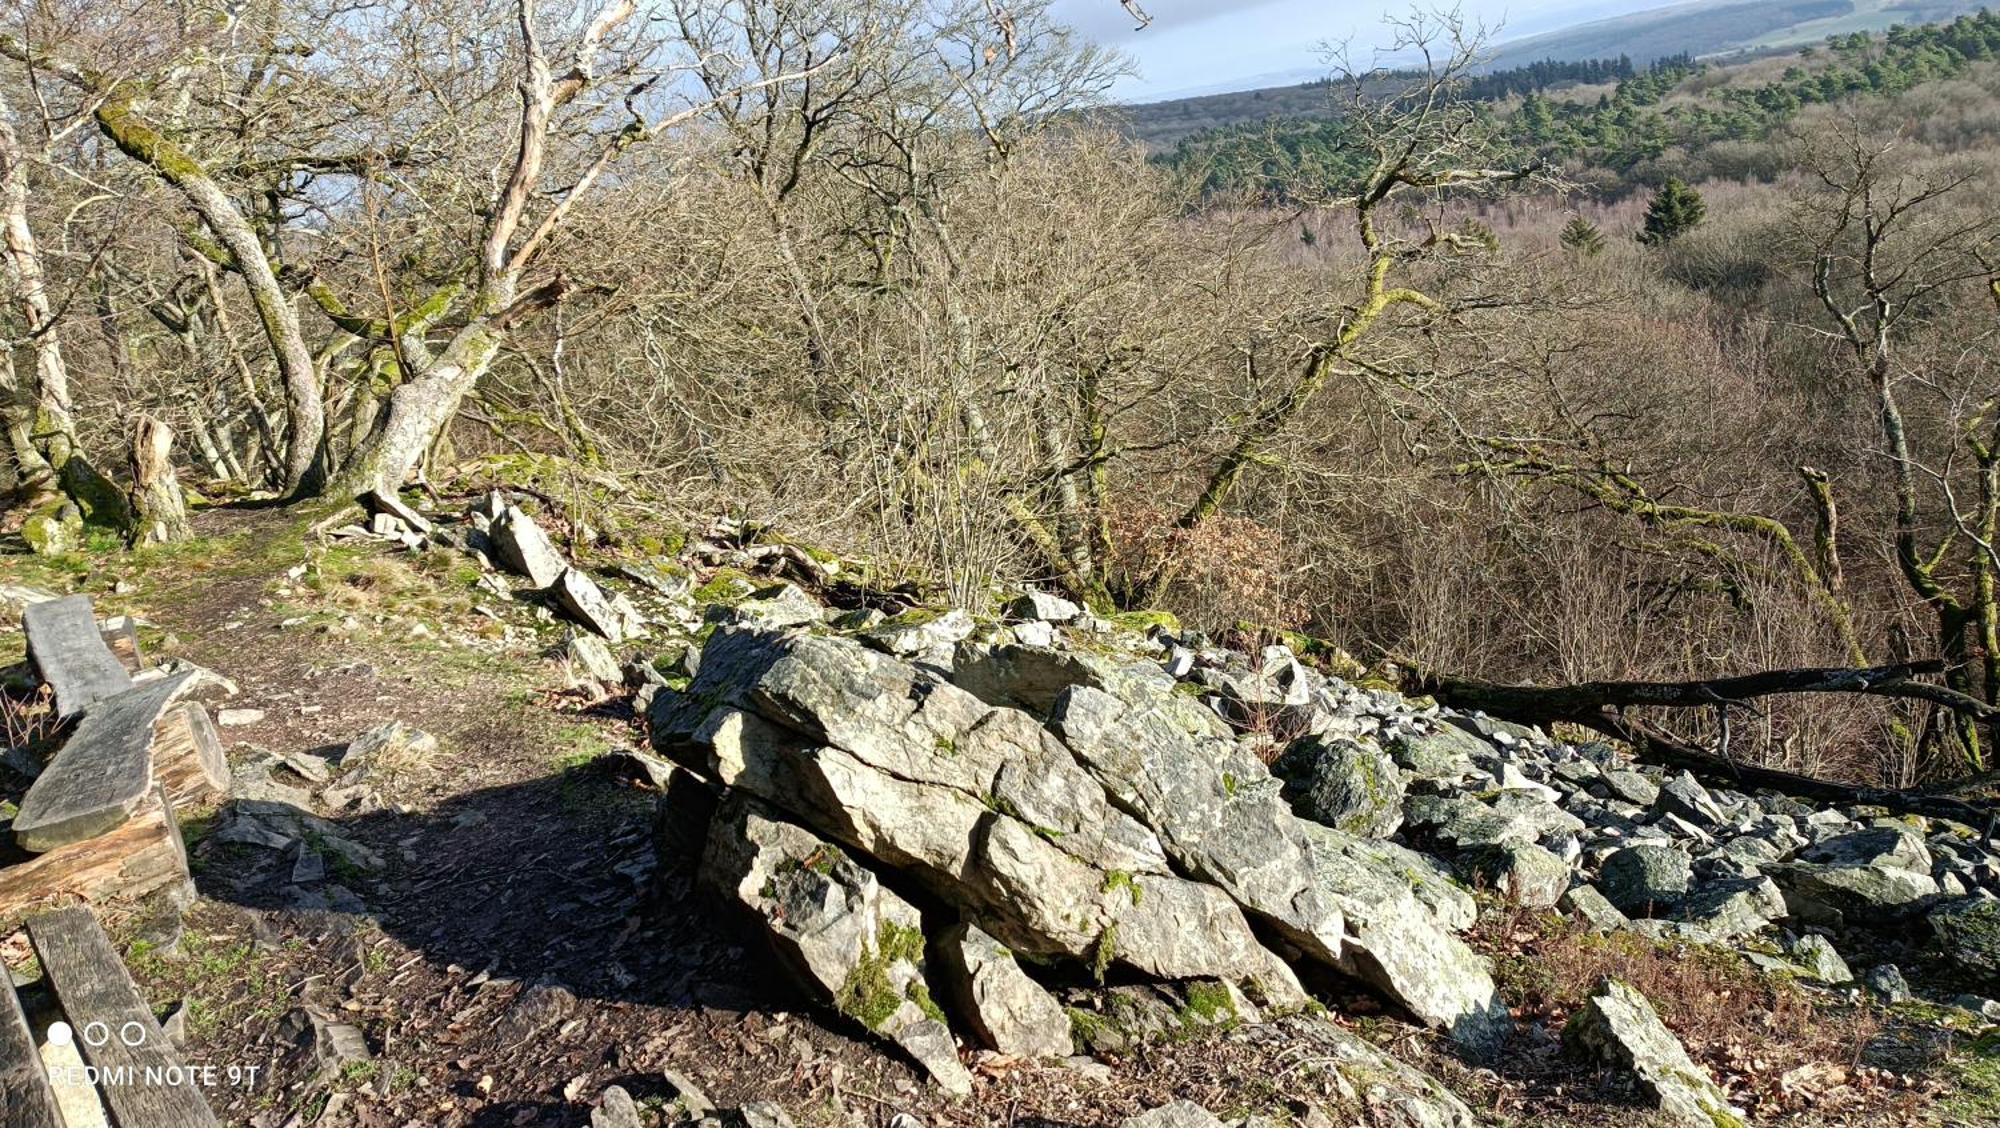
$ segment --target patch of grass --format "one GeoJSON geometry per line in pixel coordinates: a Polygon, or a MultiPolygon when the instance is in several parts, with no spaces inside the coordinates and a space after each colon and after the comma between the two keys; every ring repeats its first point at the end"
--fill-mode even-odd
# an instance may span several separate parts
{"type": "Polygon", "coordinates": [[[1229,987],[1219,982],[1196,981],[1186,987],[1186,1001],[1179,1015],[1185,1025],[1214,1026],[1218,1025],[1233,1026],[1241,1019],[1229,987]]]}
{"type": "Polygon", "coordinates": [[[1601,934],[1559,915],[1498,906],[1483,913],[1469,941],[1491,960],[1497,987],[1522,1018],[1547,1022],[1550,1029],[1559,1029],[1605,977],[1618,978],[1643,994],[1696,1059],[1718,1077],[1737,1079],[1767,1099],[1782,1100],[1776,1080],[1801,1064],[1857,1062],[1882,1030],[1882,1022],[1865,1008],[1815,1004],[1813,995],[1786,978],[1767,976],[1734,951],[1686,942],[1658,942],[1632,931],[1601,934]],[[1747,1075],[1732,1047],[1758,1046],[1763,1065],[1747,1075]]]}
{"type": "Polygon", "coordinates": [[[1948,1066],[1948,1082],[1953,1090],[1937,1107],[1937,1123],[1970,1125],[2000,1123],[2000,1046],[1981,1046],[1976,1042],[1971,1052],[1948,1066]]]}
{"type": "Polygon", "coordinates": [[[919,930],[884,921],[879,927],[874,947],[850,972],[836,998],[837,1008],[871,1029],[878,1029],[899,1010],[906,998],[922,1007],[929,998],[926,988],[922,999],[916,998],[915,992],[921,981],[912,985],[910,994],[899,996],[889,978],[888,971],[899,962],[907,962],[921,969],[924,946],[923,936],[919,930]]]}
{"type": "Polygon", "coordinates": [[[558,749],[552,761],[559,770],[567,771],[582,767],[611,751],[612,747],[600,729],[590,724],[577,723],[562,725],[553,736],[558,749]]]}

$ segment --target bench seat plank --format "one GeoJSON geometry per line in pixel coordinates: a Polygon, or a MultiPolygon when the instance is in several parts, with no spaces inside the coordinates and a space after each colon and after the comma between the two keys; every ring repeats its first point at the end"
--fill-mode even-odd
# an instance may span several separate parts
{"type": "Polygon", "coordinates": [[[97,703],[23,797],[12,825],[16,842],[26,851],[38,853],[105,833],[127,821],[153,789],[152,749],[155,726],[175,699],[193,684],[190,672],[133,688],[97,703]]]}
{"type": "Polygon", "coordinates": [[[43,914],[27,922],[29,941],[70,1026],[79,1033],[76,1044],[86,1063],[119,1083],[100,1082],[101,1092],[118,1128],[202,1128],[219,1124],[199,1089],[191,1084],[168,1084],[165,1079],[178,1073],[186,1080],[182,1064],[94,916],[87,908],[74,907],[43,914]],[[81,1036],[96,1022],[111,1035],[101,1039],[81,1036]]]}
{"type": "Polygon", "coordinates": [[[22,614],[30,659],[42,680],[53,689],[58,716],[66,718],[81,714],[100,701],[127,691],[132,685],[130,673],[102,637],[88,596],[74,595],[31,605],[22,614]]]}
{"type": "Polygon", "coordinates": [[[42,1065],[35,1038],[27,1023],[8,972],[0,967],[0,1123],[12,1128],[63,1128],[55,1094],[42,1065]]]}

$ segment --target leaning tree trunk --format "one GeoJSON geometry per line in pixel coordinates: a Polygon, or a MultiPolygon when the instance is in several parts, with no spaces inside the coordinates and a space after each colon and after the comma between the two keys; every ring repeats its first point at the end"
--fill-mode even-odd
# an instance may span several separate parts
{"type": "Polygon", "coordinates": [[[391,497],[418,466],[427,451],[452,420],[464,398],[486,372],[502,343],[502,333],[479,320],[461,329],[444,351],[421,373],[395,388],[388,398],[387,411],[372,434],[358,448],[332,481],[327,492],[337,496],[358,496],[372,492],[391,497]]]}
{"type": "Polygon", "coordinates": [[[150,416],[142,415],[137,418],[132,439],[130,468],[133,480],[131,507],[133,514],[131,540],[134,545],[145,543],[173,543],[190,539],[192,534],[182,490],[171,460],[174,437],[172,430],[163,422],[150,416]]]}
{"type": "Polygon", "coordinates": [[[122,152],[146,164],[181,193],[219,243],[227,261],[243,281],[268,340],[285,386],[287,416],[290,427],[284,462],[284,487],[300,496],[316,493],[325,471],[322,456],[324,416],[320,381],[293,305],[280,286],[270,260],[256,234],[233,201],[199,163],[167,139],[133,109],[133,94],[113,94],[102,101],[93,115],[100,129],[122,152]]]}

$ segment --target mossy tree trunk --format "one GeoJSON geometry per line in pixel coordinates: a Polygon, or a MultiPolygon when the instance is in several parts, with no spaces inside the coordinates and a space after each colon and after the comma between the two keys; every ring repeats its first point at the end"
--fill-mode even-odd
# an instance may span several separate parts
{"type": "Polygon", "coordinates": [[[0,102],[0,213],[0,244],[13,304],[31,360],[23,381],[20,368],[12,365],[8,426],[12,455],[26,493],[34,494],[38,482],[59,487],[85,523],[124,531],[130,516],[120,492],[88,462],[78,438],[61,344],[37,245],[28,221],[27,161],[4,102],[0,102]]]}
{"type": "Polygon", "coordinates": [[[133,517],[130,540],[133,545],[180,542],[192,537],[184,496],[171,458],[175,435],[166,424],[150,416],[142,415],[136,418],[130,451],[132,481],[131,506],[133,517]]]}

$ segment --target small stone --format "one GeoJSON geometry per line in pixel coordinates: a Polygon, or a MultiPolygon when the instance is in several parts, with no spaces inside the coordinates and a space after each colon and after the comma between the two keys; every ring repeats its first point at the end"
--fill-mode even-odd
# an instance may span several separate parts
{"type": "Polygon", "coordinates": [[[1724,822],[1724,814],[1712,795],[1688,772],[1684,771],[1661,788],[1654,804],[1656,810],[1663,814],[1673,814],[1701,828],[1712,828],[1724,822]]]}
{"type": "Polygon", "coordinates": [[[643,1128],[643,1123],[637,1106],[630,1094],[621,1086],[613,1085],[604,1089],[597,1106],[592,1112],[590,1122],[591,1128],[643,1128]]]}
{"type": "Polygon", "coordinates": [[[323,1078],[336,1074],[350,1064],[372,1060],[373,1055],[360,1028],[348,1024],[335,1022],[316,1011],[299,1007],[288,1013],[279,1025],[279,1033],[302,1048],[315,1068],[316,1074],[323,1078]]]}
{"type": "Polygon", "coordinates": [[[758,591],[750,598],[740,600],[727,614],[735,623],[767,629],[782,629],[822,622],[826,616],[825,608],[801,587],[790,583],[781,583],[758,591]]]}
{"type": "Polygon", "coordinates": [[[1906,1002],[1912,997],[1910,987],[1899,967],[1894,964],[1881,964],[1870,968],[1863,974],[1862,981],[1871,993],[1884,1003],[1893,1004],[1906,1002]]]}
{"type": "Polygon", "coordinates": [[[1203,1107],[1190,1101],[1179,1100],[1122,1121],[1119,1128],[1225,1128],[1224,1123],[1203,1107]]]}
{"type": "Polygon", "coordinates": [[[1607,932],[1628,929],[1632,923],[1628,917],[1609,901],[1599,889],[1589,884],[1579,884],[1566,891],[1559,902],[1559,907],[1577,917],[1596,930],[1607,932]]]}
{"type": "Polygon", "coordinates": [[[517,507],[509,505],[491,524],[489,536],[499,563],[511,571],[528,578],[535,588],[546,588],[555,583],[568,568],[567,562],[538,524],[517,507]]]}
{"type": "Polygon", "coordinates": [[[1084,611],[1079,605],[1065,598],[1037,591],[1029,591],[1018,597],[1007,605],[1006,612],[1009,617],[1018,620],[1054,623],[1065,623],[1076,619],[1084,611]]]}
{"type": "Polygon", "coordinates": [[[218,725],[225,727],[242,727],[258,724],[266,718],[266,710],[250,708],[225,708],[217,711],[216,718],[218,725]]]}
{"type": "Polygon", "coordinates": [[[568,617],[595,632],[612,644],[622,643],[644,625],[632,622],[632,616],[620,602],[606,595],[596,582],[578,569],[570,568],[562,572],[550,588],[550,595],[568,617]]]}
{"type": "Polygon", "coordinates": [[[621,685],[623,674],[607,643],[595,635],[580,634],[572,637],[566,645],[565,654],[574,669],[590,680],[606,686],[621,685]]]}
{"type": "Polygon", "coordinates": [[[1603,772],[1601,779],[1606,789],[1613,796],[1623,801],[1642,807],[1650,807],[1658,798],[1660,789],[1649,777],[1637,771],[1620,769],[1603,772]]]}
{"type": "Polygon", "coordinates": [[[662,1072],[662,1077],[682,1112],[690,1119],[699,1119],[713,1111],[715,1106],[703,1090],[688,1075],[668,1068],[662,1072]]]}
{"type": "Polygon", "coordinates": [[[1787,952],[1794,963],[1806,971],[1809,976],[1822,982],[1835,985],[1851,982],[1854,978],[1844,959],[1825,937],[1815,934],[1808,934],[1800,937],[1787,946],[1787,952]]]}
{"type": "Polygon", "coordinates": [[[731,1120],[741,1128],[795,1128],[794,1122],[782,1107],[771,1101],[758,1101],[745,1104],[736,1110],[731,1120]]]}
{"type": "Polygon", "coordinates": [[[1014,624],[1008,628],[1008,633],[1017,645],[1036,647],[1050,647],[1055,644],[1056,634],[1054,626],[1050,623],[1039,621],[1027,621],[1014,624]]]}

